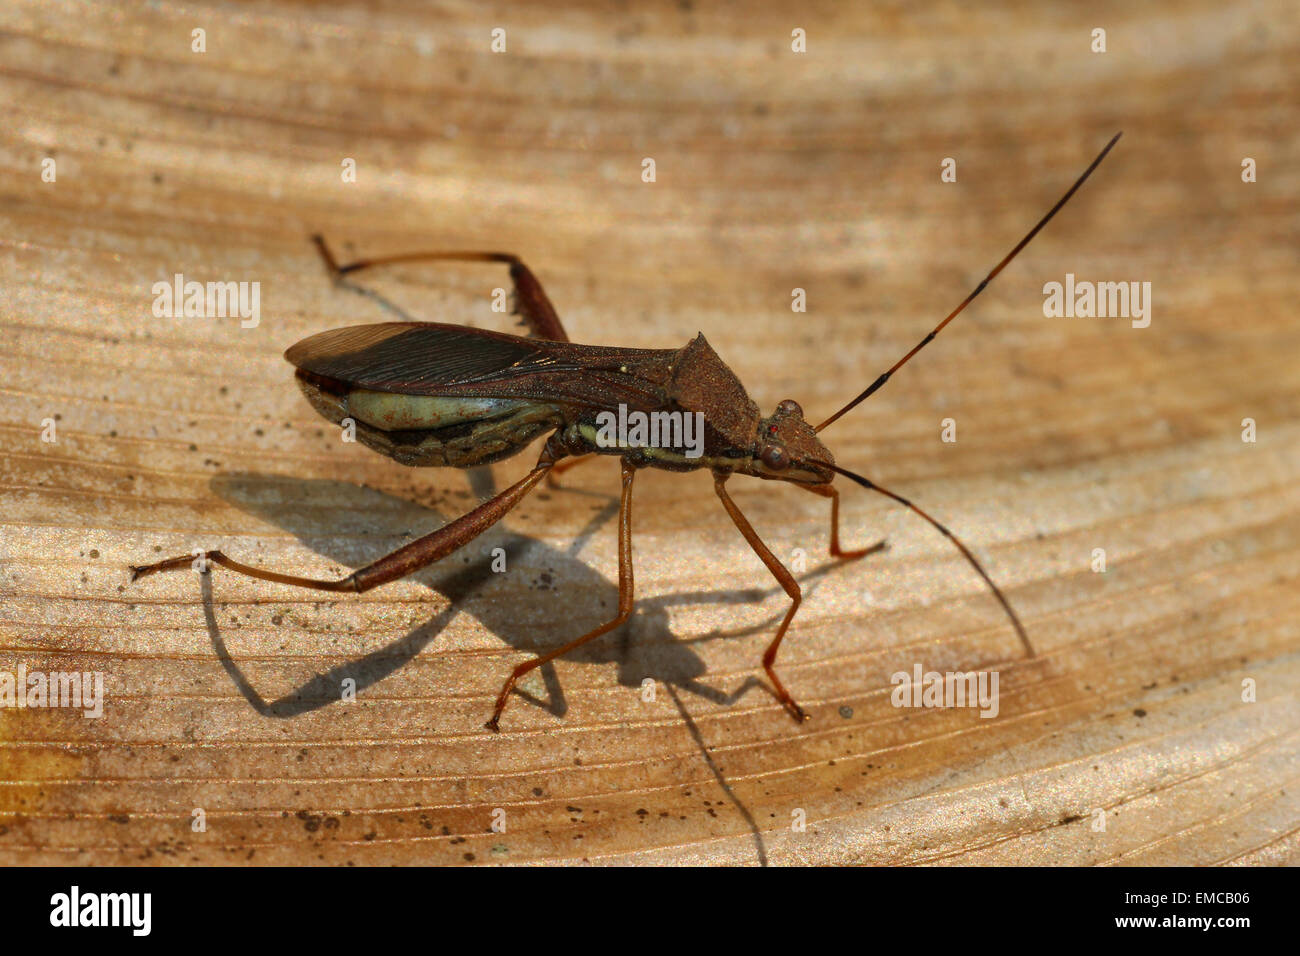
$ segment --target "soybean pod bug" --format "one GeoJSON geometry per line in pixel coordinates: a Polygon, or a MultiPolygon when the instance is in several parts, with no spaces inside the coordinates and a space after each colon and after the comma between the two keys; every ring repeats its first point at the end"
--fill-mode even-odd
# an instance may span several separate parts
{"type": "MultiPolygon", "coordinates": [[[[962,312],[1069,200],[1119,140],[1117,133],[1064,195],[946,318],[855,398],[814,428],[808,424],[799,405],[789,398],[764,417],[739,380],[700,335],[681,349],[631,349],[573,344],[538,280],[517,256],[493,252],[439,252],[398,255],[338,265],[322,238],[314,239],[335,281],[364,269],[402,262],[458,261],[508,264],[527,337],[438,323],[402,321],[338,328],[307,337],[285,351],[302,391],[319,414],[336,423],[351,418],[362,443],[407,466],[471,467],[509,458],[543,435],[549,435],[535,466],[523,478],[463,516],[335,582],[305,578],[242,564],[215,550],[202,553],[205,562],[258,579],[332,592],[362,592],[406,576],[460,549],[501,519],[562,461],[593,454],[618,455],[623,468],[619,518],[619,597],[617,614],[601,626],[514,669],[502,687],[486,726],[495,732],[513,686],[522,675],[622,625],[632,612],[631,495],[637,469],[650,467],[674,471],[711,469],[717,496],[736,527],[792,601],[761,661],[777,698],[798,721],[808,718],[773,669],[778,651],[802,598],[798,582],[761,540],[725,489],[735,474],[789,482],[831,500],[830,555],[848,561],[874,549],[845,551],[839,542],[837,474],[904,505],[950,539],[995,595],[1030,656],[1034,648],[1008,600],[967,547],[945,526],[904,497],[836,464],[819,433],[876,391],[962,312]],[[703,428],[690,442],[686,427],[670,427],[669,441],[649,444],[604,435],[616,407],[619,414],[697,416],[703,428]]],[[[195,558],[186,555],[132,569],[132,578],[190,567],[195,558]]]]}

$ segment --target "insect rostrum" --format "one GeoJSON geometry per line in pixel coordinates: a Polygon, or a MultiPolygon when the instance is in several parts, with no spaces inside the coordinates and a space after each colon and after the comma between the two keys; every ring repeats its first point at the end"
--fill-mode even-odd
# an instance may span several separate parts
{"type": "MultiPolygon", "coordinates": [[[[526,337],[445,324],[403,321],[331,329],[298,342],[285,353],[310,404],[335,424],[350,418],[362,443],[405,465],[471,467],[513,456],[541,436],[549,434],[536,465],[525,477],[460,518],[337,581],[308,579],[244,565],[215,550],[203,554],[205,561],[254,578],[326,591],[360,592],[403,577],[463,547],[507,514],[562,460],[592,454],[617,455],[622,461],[622,485],[619,518],[619,607],[615,618],[568,643],[515,668],[503,685],[487,727],[495,732],[514,684],[524,674],[622,625],[632,612],[631,503],[635,473],[647,467],[678,471],[710,468],[717,496],[739,531],[792,600],[762,661],[777,698],[798,721],[807,717],[780,680],[773,666],[782,640],[802,599],[798,582],[764,544],[727,492],[726,483],[735,474],[789,482],[832,500],[830,554],[841,559],[858,558],[872,549],[844,551],[839,543],[837,474],[905,505],[949,538],[994,592],[1030,655],[1033,647],[1009,603],[967,547],[945,527],[908,500],[838,465],[818,434],[874,392],[960,313],[1068,201],[1120,138],[1117,134],[1058,202],[966,298],[920,342],[843,408],[814,428],[795,401],[786,399],[765,417],[734,374],[700,335],[680,349],[653,350],[587,346],[572,343],[538,280],[517,256],[491,252],[441,252],[400,255],[339,265],[320,236],[314,240],[335,280],[364,269],[400,262],[447,260],[507,263],[521,316],[531,333],[526,337]],[[649,416],[670,413],[699,414],[703,423],[702,447],[610,445],[599,440],[599,416],[615,408],[649,416]]],[[[148,574],[189,568],[195,559],[185,555],[133,569],[133,580],[148,574]]]]}

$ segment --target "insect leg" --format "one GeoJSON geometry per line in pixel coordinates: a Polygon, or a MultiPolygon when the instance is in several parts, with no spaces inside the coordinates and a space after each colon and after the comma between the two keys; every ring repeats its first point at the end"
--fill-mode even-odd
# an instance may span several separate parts
{"type": "Polygon", "coordinates": [[[866,555],[883,550],[887,547],[887,543],[884,539],[864,549],[849,551],[842,550],[839,537],[839,509],[840,501],[839,490],[830,484],[813,486],[800,485],[808,490],[821,496],[831,498],[832,503],[831,512],[831,524],[830,553],[832,557],[848,560],[856,559],[866,555]]]}
{"type": "Polygon", "coordinates": [[[732,520],[744,538],[793,601],[778,629],[775,637],[764,653],[763,666],[774,687],[778,699],[798,721],[807,720],[808,716],[788,692],[776,674],[773,667],[779,647],[789,625],[801,603],[801,588],[793,576],[776,558],[763,542],[726,491],[724,486],[729,474],[714,472],[715,490],[732,520]]]}
{"type": "Polygon", "coordinates": [[[348,274],[376,266],[417,261],[458,261],[507,263],[513,281],[518,312],[534,336],[544,339],[563,342],[569,341],[560,319],[539,281],[519,257],[509,253],[468,251],[442,251],[400,254],[359,260],[341,265],[337,262],[322,236],[316,234],[313,238],[332,277],[338,281],[348,274]]]}
{"type": "Polygon", "coordinates": [[[622,484],[619,523],[619,601],[617,614],[613,619],[563,646],[516,667],[505,682],[497,699],[492,717],[484,726],[495,732],[499,732],[499,720],[515,684],[524,674],[567,653],[592,640],[605,634],[626,622],[632,612],[634,590],[631,540],[631,499],[635,467],[623,458],[622,463],[622,484]]]}
{"type": "Polygon", "coordinates": [[[548,447],[536,467],[522,479],[492,499],[441,528],[402,547],[340,580],[330,581],[295,576],[246,565],[229,558],[219,551],[204,552],[201,556],[183,555],[150,565],[132,567],[132,581],[150,574],[189,568],[200,559],[243,575],[274,582],[326,591],[363,592],[406,576],[456,551],[492,526],[522,500],[553,466],[548,447]]]}
{"type": "Polygon", "coordinates": [[[559,462],[555,466],[548,475],[546,480],[549,487],[560,487],[557,479],[561,474],[576,466],[600,457],[594,453],[585,454],[559,462]]]}

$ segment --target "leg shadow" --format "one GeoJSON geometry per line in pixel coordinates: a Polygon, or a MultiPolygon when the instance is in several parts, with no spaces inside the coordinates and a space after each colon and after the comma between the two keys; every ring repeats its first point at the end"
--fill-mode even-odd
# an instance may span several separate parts
{"type": "MultiPolygon", "coordinates": [[[[359,693],[394,673],[430,645],[458,613],[469,613],[503,642],[521,651],[543,653],[607,619],[617,602],[617,586],[576,557],[593,535],[617,515],[616,497],[596,505],[571,546],[564,551],[509,530],[504,521],[479,537],[469,548],[409,577],[444,599],[442,609],[402,637],[358,659],[338,665],[271,701],[261,695],[228,651],[215,616],[210,573],[201,576],[204,611],[215,653],[241,694],[261,714],[286,719],[338,702],[343,679],[352,678],[359,693]],[[516,601],[495,600],[491,593],[503,575],[492,570],[494,548],[499,548],[505,553],[506,575],[526,575],[541,599],[560,600],[559,585],[571,593],[589,595],[590,623],[570,614],[540,615],[532,622],[520,621],[516,601]]],[[[240,509],[290,532],[304,545],[341,567],[360,567],[469,509],[473,495],[444,495],[412,487],[413,496],[433,499],[426,505],[363,486],[327,479],[299,479],[250,473],[215,476],[210,485],[216,495],[240,509]]],[[[677,604],[748,604],[763,601],[781,589],[776,587],[684,592],[638,600],[633,616],[622,628],[565,656],[565,661],[618,665],[620,685],[637,687],[646,677],[725,706],[765,683],[752,676],[729,694],[701,681],[707,665],[689,646],[700,641],[747,635],[774,628],[784,614],[783,609],[753,625],[678,641],[672,639],[667,610],[677,604]]],[[[552,665],[539,668],[548,700],[517,689],[516,696],[561,718],[567,713],[567,701],[552,665]]],[[[830,561],[803,576],[807,598],[815,592],[817,580],[839,564],[830,561]]],[[[475,492],[493,494],[494,484],[486,468],[470,476],[475,492]]]]}

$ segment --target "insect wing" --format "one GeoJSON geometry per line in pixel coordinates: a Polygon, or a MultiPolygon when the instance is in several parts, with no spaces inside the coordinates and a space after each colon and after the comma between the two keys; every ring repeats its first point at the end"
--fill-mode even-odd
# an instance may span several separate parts
{"type": "Polygon", "coordinates": [[[285,351],[285,358],[299,369],[355,387],[403,394],[519,398],[591,406],[623,401],[634,407],[658,407],[664,400],[663,387],[673,351],[606,348],[527,338],[451,324],[402,322],[373,324],[329,330],[302,340],[285,351]]]}
{"type": "Polygon", "coordinates": [[[557,367],[555,359],[526,339],[457,326],[432,323],[381,323],[328,330],[300,341],[286,351],[284,357],[296,367],[315,374],[369,389],[417,394],[432,393],[445,387],[489,380],[557,367]]]}

